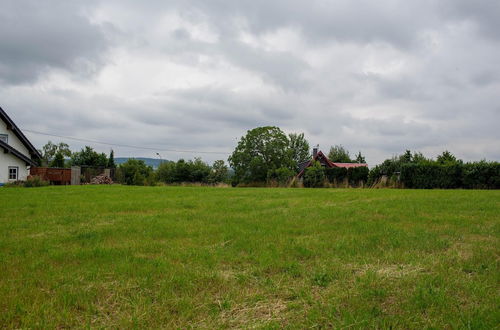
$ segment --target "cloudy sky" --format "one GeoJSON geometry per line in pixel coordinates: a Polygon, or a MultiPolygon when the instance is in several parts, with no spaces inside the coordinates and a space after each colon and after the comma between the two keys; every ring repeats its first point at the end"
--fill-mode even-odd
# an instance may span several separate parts
{"type": "Polygon", "coordinates": [[[481,159],[500,160],[500,0],[340,0],[272,0],[152,0],[146,1],[122,0],[50,1],[0,0],[0,105],[18,124],[38,148],[48,141],[66,141],[75,149],[89,143],[99,151],[109,152],[110,146],[39,135],[32,131],[154,149],[137,149],[115,146],[115,155],[156,157],[156,148],[165,159],[200,156],[206,160],[225,159],[248,129],[265,125],[277,125],[287,132],[304,132],[311,144],[318,144],[326,152],[332,144],[342,144],[354,153],[361,149],[371,166],[406,149],[422,151],[426,156],[435,156],[446,148],[465,160],[481,159]],[[167,150],[193,150],[197,153],[182,153],[167,150]]]}

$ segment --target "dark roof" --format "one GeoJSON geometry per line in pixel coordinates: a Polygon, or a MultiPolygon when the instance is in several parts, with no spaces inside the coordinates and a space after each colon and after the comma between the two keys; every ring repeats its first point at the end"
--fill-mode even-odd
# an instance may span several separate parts
{"type": "Polygon", "coordinates": [[[40,159],[41,157],[40,153],[38,151],[31,143],[17,126],[2,108],[0,106],[0,119],[1,119],[6,123],[8,128],[14,133],[28,150],[32,158],[36,158],[40,159]]]}
{"type": "Polygon", "coordinates": [[[360,167],[368,167],[368,165],[364,163],[336,163],[329,160],[327,156],[322,153],[322,151],[320,151],[310,160],[299,163],[299,172],[297,176],[300,177],[303,175],[306,168],[312,165],[313,162],[320,159],[323,159],[326,166],[326,167],[330,168],[337,167],[345,168],[360,167]]]}
{"type": "Polygon", "coordinates": [[[26,162],[27,166],[28,165],[36,166],[37,165],[35,161],[18,151],[14,148],[8,144],[0,140],[0,148],[2,148],[3,149],[5,153],[10,153],[13,155],[26,162]]]}

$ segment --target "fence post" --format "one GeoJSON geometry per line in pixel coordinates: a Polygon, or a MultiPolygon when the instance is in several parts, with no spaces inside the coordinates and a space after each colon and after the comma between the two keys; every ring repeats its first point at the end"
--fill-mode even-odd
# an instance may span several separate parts
{"type": "Polygon", "coordinates": [[[80,185],[81,169],[79,166],[72,166],[71,169],[71,185],[80,185]]]}

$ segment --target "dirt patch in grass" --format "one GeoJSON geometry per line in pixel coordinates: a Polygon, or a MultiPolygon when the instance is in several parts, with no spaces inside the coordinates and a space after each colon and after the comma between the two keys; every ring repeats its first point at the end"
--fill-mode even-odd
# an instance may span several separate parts
{"type": "Polygon", "coordinates": [[[286,302],[280,299],[274,299],[270,298],[253,304],[249,304],[237,305],[227,310],[222,311],[220,315],[221,322],[232,328],[256,328],[273,321],[282,321],[286,320],[286,314],[287,306],[286,302]]]}

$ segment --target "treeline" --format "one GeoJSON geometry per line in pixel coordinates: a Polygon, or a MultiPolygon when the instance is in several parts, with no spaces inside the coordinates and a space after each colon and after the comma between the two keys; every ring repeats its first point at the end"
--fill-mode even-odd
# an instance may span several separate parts
{"type": "Polygon", "coordinates": [[[316,161],[312,166],[305,169],[302,183],[304,187],[318,188],[323,187],[363,187],[367,181],[369,173],[368,167],[338,168],[323,168],[320,163],[316,161]]]}
{"type": "Polygon", "coordinates": [[[395,187],[421,189],[455,189],[459,188],[470,189],[500,189],[500,162],[488,162],[484,160],[475,162],[464,162],[456,157],[448,151],[444,152],[435,159],[426,158],[420,153],[407,150],[403,155],[397,156],[386,160],[381,164],[376,166],[370,170],[368,178],[368,185],[374,187],[395,187]]]}
{"type": "Polygon", "coordinates": [[[209,184],[213,185],[228,182],[229,171],[223,160],[217,160],[211,165],[204,162],[199,158],[186,161],[182,158],[176,162],[169,161],[163,162],[156,171],[150,166],[146,165],[143,160],[130,159],[116,168],[115,175],[115,181],[128,185],[146,185],[153,186],[161,183],[166,184],[195,183],[209,184]]]}
{"type": "MultiPolygon", "coordinates": [[[[483,161],[475,162],[463,162],[446,150],[435,159],[425,157],[422,153],[407,151],[403,154],[386,160],[370,170],[366,167],[332,168],[325,168],[318,162],[305,169],[302,179],[297,178],[301,162],[312,160],[310,146],[303,133],[285,134],[279,127],[267,126],[250,129],[240,140],[228,159],[229,169],[223,160],[217,160],[211,166],[199,158],[192,160],[164,161],[156,171],[141,160],[131,159],[119,166],[115,165],[113,150],[109,155],[98,153],[88,146],[77,152],[72,153],[66,144],[55,145],[50,142],[41,150],[44,166],[65,167],[75,165],[114,168],[115,181],[129,185],[144,185],[190,183],[212,184],[227,183],[234,186],[329,187],[389,187],[427,189],[437,188],[446,189],[462,188],[469,189],[500,189],[500,163],[483,161]]],[[[330,147],[328,157],[332,162],[349,163],[365,163],[365,157],[359,152],[355,157],[351,157],[348,150],[341,145],[330,147]]]]}

